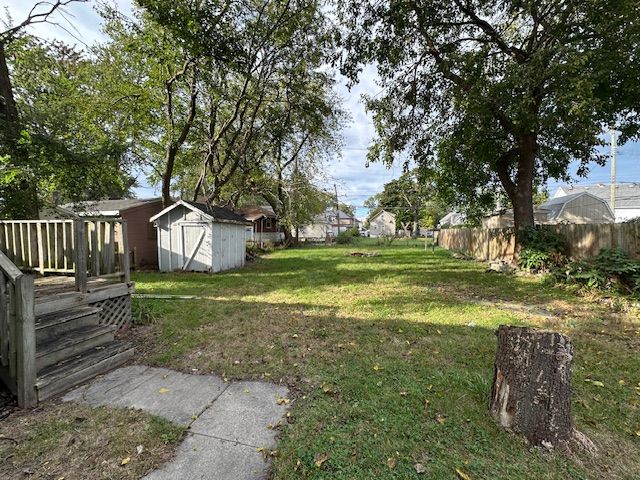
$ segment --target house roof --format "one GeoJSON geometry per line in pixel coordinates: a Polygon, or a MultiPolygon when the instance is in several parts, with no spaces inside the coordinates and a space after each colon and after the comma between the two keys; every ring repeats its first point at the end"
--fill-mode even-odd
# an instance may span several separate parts
{"type": "Polygon", "coordinates": [[[226,208],[216,206],[212,206],[202,203],[182,200],[178,200],[177,202],[150,218],[149,222],[152,222],[178,206],[181,205],[193,211],[197,211],[205,215],[210,220],[216,222],[221,222],[240,223],[244,225],[248,223],[244,217],[226,208]]]}
{"type": "MultiPolygon", "coordinates": [[[[596,196],[588,192],[583,191],[562,196],[555,197],[541,204],[539,208],[548,212],[548,221],[557,218],[561,213],[566,204],[567,204],[582,196],[587,196],[591,198],[596,202],[605,204],[610,212],[610,208],[607,202],[602,198],[596,196]]],[[[614,214],[611,212],[612,218],[614,214]]]]}
{"type": "MultiPolygon", "coordinates": [[[[609,203],[611,190],[610,188],[611,184],[602,184],[578,185],[566,185],[559,187],[553,197],[556,198],[576,193],[589,193],[604,200],[609,203]]],[[[621,183],[616,185],[616,209],[621,208],[640,208],[640,183],[621,183]]]]}
{"type": "Polygon", "coordinates": [[[276,214],[271,206],[250,206],[239,209],[237,213],[241,215],[246,219],[252,222],[261,218],[276,218],[276,214]]]}
{"type": "Polygon", "coordinates": [[[456,212],[450,212],[440,219],[439,225],[442,226],[450,225],[453,226],[463,225],[466,221],[466,217],[464,214],[456,212]]]}
{"type": "Polygon", "coordinates": [[[368,220],[371,221],[372,221],[383,213],[386,213],[390,215],[394,218],[395,218],[395,214],[384,209],[383,209],[379,211],[368,220]]]}
{"type": "Polygon", "coordinates": [[[159,196],[154,198],[132,198],[122,199],[100,200],[95,200],[76,202],[64,204],[59,207],[65,211],[82,216],[118,216],[123,211],[146,204],[161,201],[159,196]]]}
{"type": "Polygon", "coordinates": [[[355,217],[341,210],[337,210],[337,211],[334,210],[336,217],[340,219],[355,219],[355,217]]]}

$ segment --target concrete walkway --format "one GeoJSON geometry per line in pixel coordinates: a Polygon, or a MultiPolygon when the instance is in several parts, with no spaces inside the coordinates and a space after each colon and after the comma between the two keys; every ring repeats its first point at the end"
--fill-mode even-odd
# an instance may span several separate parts
{"type": "Polygon", "coordinates": [[[287,396],[287,388],[263,382],[247,381],[226,383],[216,376],[190,375],[166,369],[141,366],[130,366],[115,370],[87,385],[77,388],[66,395],[62,400],[82,402],[95,406],[100,405],[135,408],[164,418],[188,428],[185,438],[177,450],[176,457],[162,468],[151,473],[144,478],[148,480],[182,479],[189,480],[261,480],[267,477],[269,469],[268,461],[258,449],[264,448],[267,453],[276,447],[275,431],[267,425],[276,425],[287,412],[283,401],[279,406],[277,400],[287,396]]]}

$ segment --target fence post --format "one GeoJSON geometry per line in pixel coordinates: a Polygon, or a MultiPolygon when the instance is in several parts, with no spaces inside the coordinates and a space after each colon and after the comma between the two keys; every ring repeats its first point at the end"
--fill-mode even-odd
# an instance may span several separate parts
{"type": "Polygon", "coordinates": [[[74,226],[75,260],[75,283],[76,291],[87,293],[87,262],[86,239],[86,230],[85,221],[82,219],[74,219],[74,226]]]}
{"type": "Polygon", "coordinates": [[[128,234],[127,221],[122,219],[121,227],[123,258],[122,266],[124,278],[125,283],[130,281],[130,256],[128,240],[128,234]]]}
{"type": "Polygon", "coordinates": [[[32,407],[37,404],[36,381],[36,350],[34,301],[34,277],[29,275],[22,275],[16,281],[15,289],[16,297],[16,319],[17,323],[16,334],[17,358],[17,384],[18,404],[23,407],[32,407]]]}

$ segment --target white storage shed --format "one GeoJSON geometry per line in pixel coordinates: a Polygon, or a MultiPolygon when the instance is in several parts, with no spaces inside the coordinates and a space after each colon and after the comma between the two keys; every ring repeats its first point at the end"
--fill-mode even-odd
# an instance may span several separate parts
{"type": "Polygon", "coordinates": [[[157,229],[158,251],[158,266],[160,271],[168,272],[180,270],[189,271],[215,272],[242,267],[245,263],[246,252],[245,229],[247,222],[243,217],[230,210],[201,203],[180,200],[149,219],[157,229]]]}

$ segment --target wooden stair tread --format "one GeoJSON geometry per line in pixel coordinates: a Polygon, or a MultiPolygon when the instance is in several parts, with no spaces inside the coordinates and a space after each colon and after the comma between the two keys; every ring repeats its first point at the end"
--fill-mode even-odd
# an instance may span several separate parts
{"type": "Polygon", "coordinates": [[[70,377],[90,367],[119,354],[127,352],[133,353],[133,346],[128,342],[115,340],[102,346],[89,349],[51,366],[47,367],[41,371],[37,378],[36,387],[40,389],[48,385],[53,382],[70,377]]]}
{"type": "Polygon", "coordinates": [[[74,345],[109,332],[114,332],[117,327],[105,325],[91,325],[84,326],[67,331],[41,342],[36,344],[36,358],[44,356],[50,353],[70,347],[74,345]]]}
{"type": "Polygon", "coordinates": [[[81,306],[83,307],[77,307],[43,315],[36,318],[36,330],[63,323],[82,317],[94,314],[100,313],[101,309],[102,308],[96,307],[81,306]]]}

